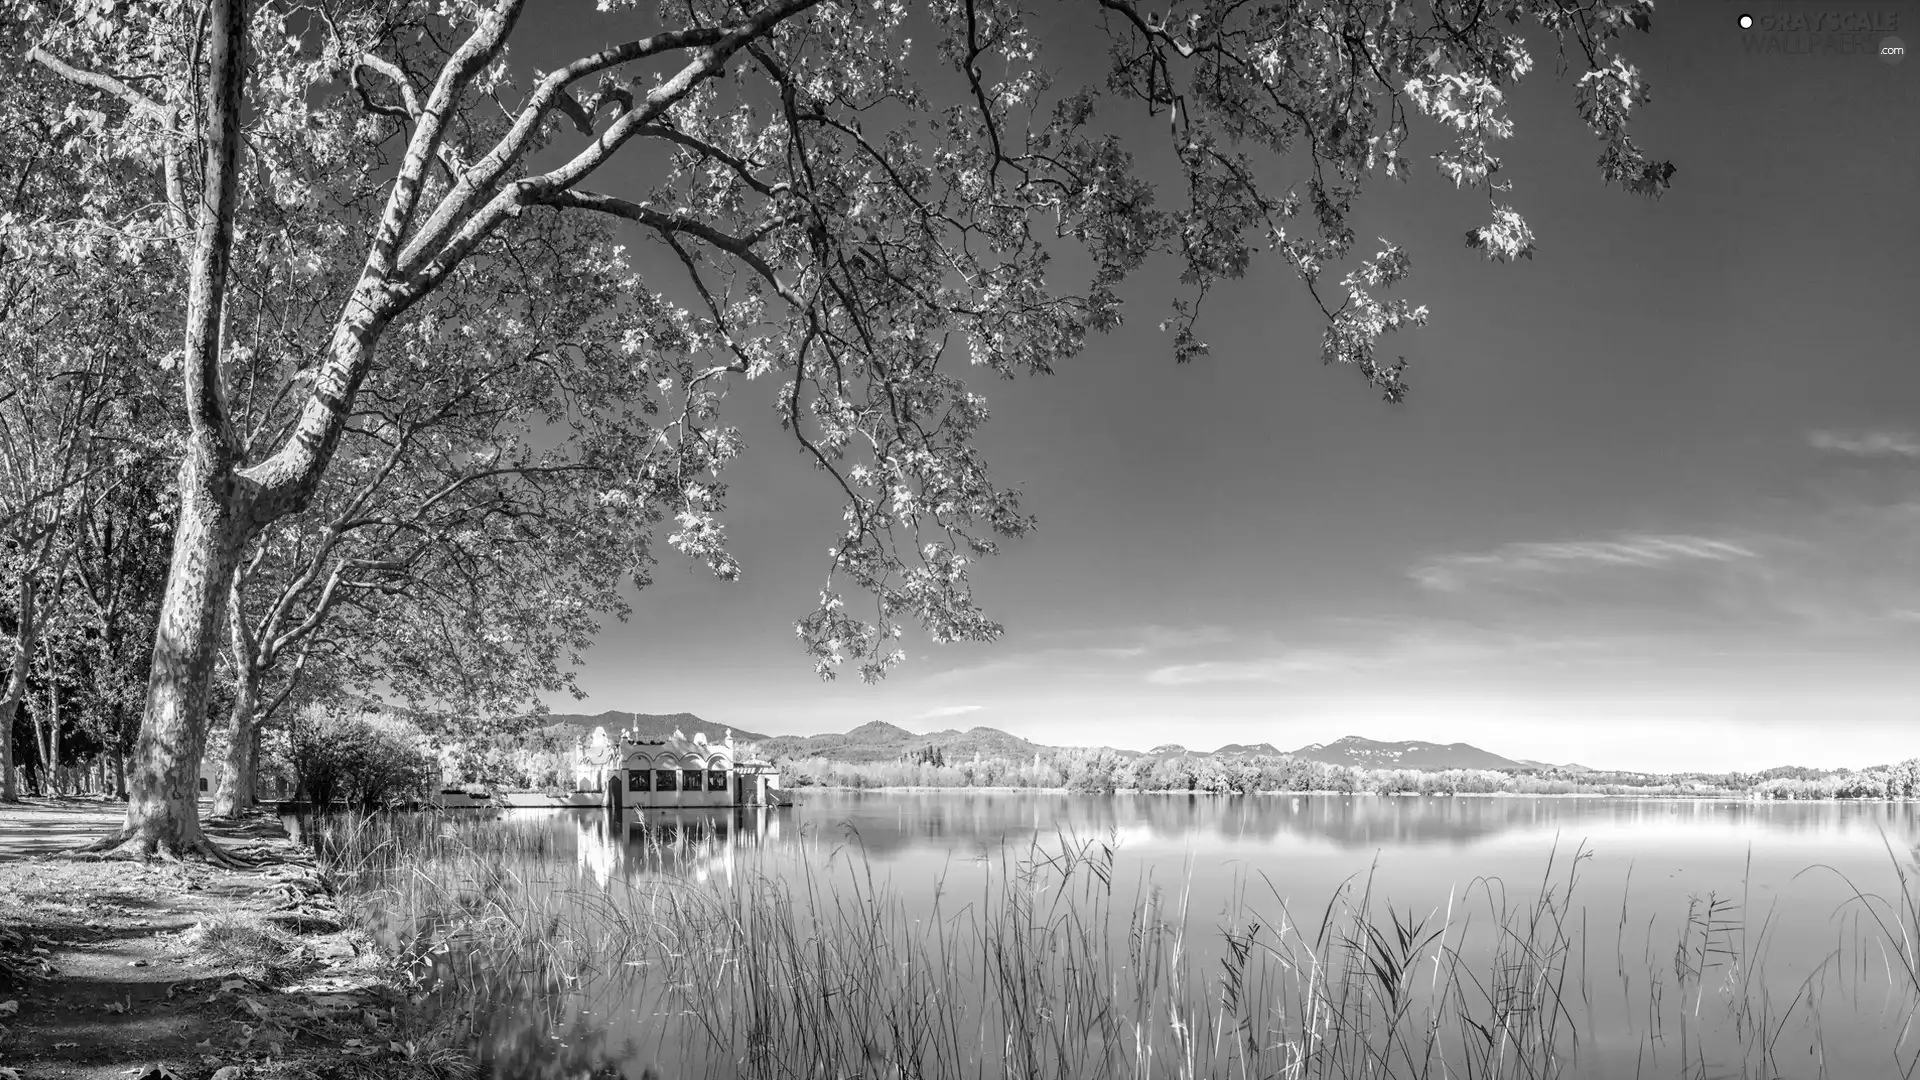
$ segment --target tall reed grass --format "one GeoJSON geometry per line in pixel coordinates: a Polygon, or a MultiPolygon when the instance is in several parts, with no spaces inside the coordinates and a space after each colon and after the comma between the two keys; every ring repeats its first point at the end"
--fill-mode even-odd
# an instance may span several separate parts
{"type": "Polygon", "coordinates": [[[602,878],[570,846],[546,832],[431,818],[342,819],[318,831],[323,861],[361,919],[387,944],[440,1024],[461,1024],[499,1076],[571,1076],[606,1062],[648,1063],[672,1077],[1090,1080],[1094,1078],[1467,1078],[1913,1076],[1917,1069],[1913,1021],[1920,996],[1920,905],[1911,871],[1895,857],[1895,893],[1883,898],[1842,879],[1831,952],[1805,970],[1766,970],[1780,927],[1771,915],[1750,926],[1745,895],[1696,897],[1683,912],[1644,913],[1623,892],[1617,912],[1598,916],[1579,899],[1584,850],[1553,854],[1538,880],[1519,887],[1483,878],[1426,913],[1389,905],[1371,870],[1350,880],[1313,911],[1293,911],[1280,881],[1244,875],[1221,910],[1194,910],[1191,877],[1123,882],[1113,841],[1061,835],[957,869],[920,905],[876,872],[853,835],[837,846],[811,835],[775,863],[728,837],[688,835],[627,847],[636,866],[602,878]]]}

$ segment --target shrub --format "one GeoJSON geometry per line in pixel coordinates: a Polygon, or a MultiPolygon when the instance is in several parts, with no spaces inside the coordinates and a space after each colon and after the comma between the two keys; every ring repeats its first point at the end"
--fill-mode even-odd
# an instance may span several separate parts
{"type": "Polygon", "coordinates": [[[439,779],[438,763],[422,749],[420,733],[401,720],[324,712],[295,721],[291,727],[288,749],[291,766],[316,807],[329,807],[338,799],[364,811],[383,808],[422,798],[439,779]]]}

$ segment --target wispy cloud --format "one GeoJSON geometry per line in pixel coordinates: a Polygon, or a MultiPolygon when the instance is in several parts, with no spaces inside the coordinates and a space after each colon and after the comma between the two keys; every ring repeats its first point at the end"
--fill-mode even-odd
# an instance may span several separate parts
{"type": "Polygon", "coordinates": [[[1053,632],[1036,636],[1038,640],[1066,641],[1072,643],[1048,647],[1047,653],[1064,656],[1083,655],[1106,658],[1127,659],[1224,644],[1234,641],[1238,635],[1230,628],[1215,624],[1169,625],[1155,622],[1128,626],[1053,632]]]}
{"type": "Polygon", "coordinates": [[[1808,434],[1808,444],[1817,450],[1859,457],[1885,458],[1889,457],[1920,458],[1920,436],[1900,431],[1877,430],[1852,433],[1827,430],[1815,430],[1808,434]]]}
{"type": "Polygon", "coordinates": [[[1316,644],[1298,647],[1271,647],[1262,653],[1231,659],[1167,665],[1148,671],[1145,681],[1160,686],[1194,686],[1206,684],[1257,683],[1326,688],[1360,678],[1368,683],[1447,678],[1474,671],[1509,671],[1517,664],[1540,669],[1617,660],[1621,655],[1647,651],[1642,643],[1620,635],[1595,636],[1563,631],[1544,633],[1478,625],[1468,620],[1403,617],[1325,619],[1301,632],[1316,644]]]}
{"type": "Polygon", "coordinates": [[[985,706],[974,704],[935,707],[913,715],[911,719],[919,720],[948,718],[964,715],[984,710],[985,706]]]}
{"type": "Polygon", "coordinates": [[[1362,658],[1354,654],[1322,649],[1303,649],[1263,658],[1229,661],[1209,661],[1161,666],[1148,672],[1145,680],[1155,685],[1176,686],[1233,682],[1287,682],[1299,677],[1351,670],[1362,663],[1362,658]]]}
{"type": "Polygon", "coordinates": [[[1108,679],[1120,665],[1136,672],[1142,664],[1168,663],[1199,650],[1216,648],[1236,642],[1241,635],[1227,627],[1211,624],[1186,625],[1142,624],[1130,626],[1054,630],[1033,635],[1035,645],[929,675],[919,684],[929,690],[944,689],[957,695],[968,691],[963,688],[991,680],[1000,681],[1044,676],[1055,683],[1079,679],[1108,679]]]}
{"type": "Polygon", "coordinates": [[[1722,539],[1684,534],[1634,534],[1607,540],[1510,543],[1484,553],[1451,554],[1428,559],[1408,571],[1415,580],[1430,589],[1455,592],[1479,583],[1519,583],[1546,575],[1605,569],[1650,569],[1684,563],[1720,563],[1761,557],[1752,547],[1722,539]]]}

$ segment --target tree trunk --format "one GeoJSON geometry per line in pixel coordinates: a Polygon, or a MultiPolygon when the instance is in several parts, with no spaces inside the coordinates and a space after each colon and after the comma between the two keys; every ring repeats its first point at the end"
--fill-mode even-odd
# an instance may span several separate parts
{"type": "Polygon", "coordinates": [[[49,742],[46,721],[46,709],[34,708],[31,720],[34,739],[34,748],[43,773],[49,777],[47,784],[48,788],[52,789],[51,771],[54,765],[54,760],[49,742]]]}
{"type": "Polygon", "coordinates": [[[247,664],[236,679],[236,694],[228,719],[227,741],[222,770],[213,800],[212,815],[217,818],[235,818],[255,802],[254,768],[257,758],[255,752],[259,733],[256,724],[256,705],[258,697],[259,675],[257,668],[247,664]]]}
{"type": "Polygon", "coordinates": [[[222,630],[229,586],[248,533],[247,516],[235,508],[233,475],[202,444],[190,440],[181,475],[181,508],[167,584],[162,600],[144,718],[135,747],[126,821],[120,833],[97,846],[116,848],[135,856],[198,854],[221,857],[201,832],[197,803],[199,772],[206,741],[208,692],[222,630]]]}
{"type": "Polygon", "coordinates": [[[48,675],[49,679],[49,749],[47,760],[55,778],[55,794],[65,794],[66,778],[61,767],[61,746],[59,686],[50,658],[48,675]]]}
{"type": "Polygon", "coordinates": [[[120,749],[115,749],[112,753],[113,777],[113,784],[112,789],[117,799],[125,801],[128,796],[126,762],[126,753],[120,749]]]}
{"type": "Polygon", "coordinates": [[[0,699],[0,801],[18,802],[18,795],[12,749],[12,734],[19,704],[25,691],[36,626],[35,582],[30,569],[23,568],[19,584],[18,618],[10,673],[4,697],[0,699]]]}

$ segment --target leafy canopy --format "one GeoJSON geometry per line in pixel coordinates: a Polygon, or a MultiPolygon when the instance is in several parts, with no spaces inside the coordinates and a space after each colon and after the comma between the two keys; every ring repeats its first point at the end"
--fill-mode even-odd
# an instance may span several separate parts
{"type": "MultiPolygon", "coordinates": [[[[1016,492],[993,482],[976,438],[989,413],[968,375],[1045,373],[1121,323],[1120,285],[1157,255],[1177,262],[1181,283],[1163,325],[1181,362],[1204,354],[1198,315],[1209,290],[1268,250],[1293,270],[1325,316],[1322,360],[1351,366],[1390,401],[1404,396],[1404,359],[1380,353],[1382,336],[1423,322],[1427,309],[1383,295],[1409,275],[1409,253],[1390,243],[1368,256],[1349,223],[1366,183],[1407,176],[1419,148],[1454,185],[1486,192],[1487,218],[1466,240],[1496,262],[1531,256],[1535,241],[1499,174],[1507,95],[1532,68],[1531,33],[1573,69],[1576,111],[1601,142],[1600,174],[1632,193],[1658,194],[1674,171],[1634,145],[1627,119],[1648,94],[1640,74],[1612,50],[1623,30],[1648,28],[1652,0],[1310,0],[1254,5],[1228,0],[1081,0],[1044,9],[1071,13],[1073,40],[1053,40],[1035,25],[1036,3],[941,0],[925,5],[799,0],[602,1],[606,46],[544,73],[510,61],[515,27],[551,15],[517,0],[326,0],[252,6],[235,267],[227,326],[273,325],[272,341],[233,339],[222,356],[230,400],[241,368],[269,351],[291,425],[243,452],[244,473],[270,494],[377,427],[351,423],[361,398],[402,401],[435,374],[547,365],[578,416],[616,416],[575,448],[596,463],[592,504],[672,521],[668,543],[731,578],[719,470],[741,447],[718,413],[728,390],[761,381],[795,446],[825,473],[845,508],[818,608],[796,627],[823,677],[851,659],[870,680],[898,661],[902,621],[918,620],[934,640],[991,639],[1001,630],[972,602],[971,563],[1032,527],[1016,492]],[[609,241],[566,249],[605,305],[567,328],[538,322],[544,292],[569,284],[516,262],[558,219],[619,221],[653,248],[642,258],[609,241]],[[1110,46],[1104,83],[1059,85],[1058,51],[1098,32],[1110,46]],[[1164,120],[1164,143],[1123,139],[1114,120],[1143,112],[1164,120]],[[600,191],[601,167],[619,153],[637,160],[642,181],[600,191]],[[841,590],[849,583],[872,600],[857,616],[841,590]],[[445,334],[469,347],[422,352],[445,334]]],[[[65,206],[5,222],[7,249],[46,259],[160,257],[179,243],[195,210],[200,6],[171,0],[6,1],[2,10],[70,89],[43,109],[83,173],[65,206]]],[[[560,413],[522,415],[531,449],[560,413]]]]}

